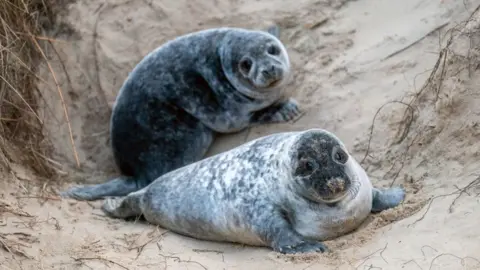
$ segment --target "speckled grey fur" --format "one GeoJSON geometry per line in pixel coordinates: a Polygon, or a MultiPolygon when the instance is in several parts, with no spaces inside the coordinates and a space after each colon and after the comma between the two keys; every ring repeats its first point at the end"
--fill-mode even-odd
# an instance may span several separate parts
{"type": "Polygon", "coordinates": [[[298,116],[300,112],[296,101],[290,98],[284,98],[283,87],[290,75],[290,62],[285,48],[277,37],[279,33],[278,27],[274,26],[265,31],[257,31],[235,28],[219,28],[200,31],[179,37],[161,46],[146,56],[133,70],[122,86],[113,108],[111,123],[111,139],[114,157],[122,175],[106,183],[97,185],[76,187],[61,193],[62,197],[70,197],[80,200],[94,200],[109,196],[124,196],[146,186],[158,177],[172,170],[202,159],[213,141],[216,133],[224,133],[237,132],[250,126],[268,123],[289,121],[298,116]]]}
{"type": "Polygon", "coordinates": [[[101,208],[109,217],[126,218],[143,215],[147,221],[183,235],[205,240],[235,242],[258,246],[268,246],[281,253],[323,252],[327,249],[321,241],[340,236],[357,228],[372,211],[372,204],[378,209],[386,209],[400,204],[405,194],[401,187],[383,191],[373,188],[365,172],[347,151],[342,142],[333,134],[321,129],[312,129],[307,131],[279,133],[260,138],[230,150],[178,169],[161,176],[148,186],[123,198],[107,198],[101,208]]]}

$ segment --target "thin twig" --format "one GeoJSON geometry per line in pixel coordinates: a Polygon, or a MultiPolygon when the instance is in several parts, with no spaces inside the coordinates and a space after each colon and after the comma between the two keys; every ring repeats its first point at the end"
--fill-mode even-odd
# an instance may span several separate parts
{"type": "Polygon", "coordinates": [[[95,66],[95,74],[98,87],[99,95],[104,103],[108,111],[111,113],[111,109],[108,105],[108,103],[105,92],[101,84],[100,73],[100,66],[98,60],[97,44],[98,40],[98,27],[99,19],[101,15],[106,9],[107,8],[101,9],[102,8],[104,4],[103,3],[99,6],[98,10],[99,10],[94,26],[93,35],[93,45],[92,43],[95,66]]]}
{"type": "Polygon", "coordinates": [[[69,73],[68,73],[64,63],[59,53],[52,42],[53,41],[48,40],[48,42],[59,60],[60,65],[61,65],[66,77],[68,83],[70,87],[70,90],[74,91],[73,90],[73,86],[69,73]]]}
{"type": "MultiPolygon", "coordinates": [[[[128,247],[128,250],[132,250],[136,249],[137,251],[137,255],[135,259],[135,260],[138,259],[141,254],[146,246],[151,243],[158,240],[165,235],[169,231],[165,231],[161,233],[160,234],[160,235],[153,237],[147,241],[143,244],[134,246],[128,247]]],[[[158,226],[156,229],[157,233],[158,231],[158,226]]]]}
{"type": "Polygon", "coordinates": [[[415,110],[414,109],[411,105],[401,101],[391,101],[382,105],[376,112],[373,118],[372,123],[370,127],[370,131],[368,143],[366,152],[360,163],[363,164],[363,163],[369,154],[371,145],[371,143],[373,136],[373,131],[375,126],[375,122],[377,117],[382,109],[387,105],[394,103],[402,104],[403,105],[407,106],[407,108],[411,110],[412,119],[415,110]]]}
{"type": "Polygon", "coordinates": [[[463,258],[453,254],[449,253],[443,253],[433,258],[430,264],[429,270],[431,270],[433,266],[433,263],[439,258],[445,256],[450,256],[456,258],[460,260],[462,265],[464,265],[464,263],[465,259],[469,258],[476,261],[479,265],[480,263],[480,261],[478,259],[471,257],[468,256],[464,257],[463,258]]]}
{"type": "MultiPolygon", "coordinates": [[[[362,259],[362,263],[358,265],[355,269],[357,269],[365,263],[369,258],[373,257],[376,253],[380,252],[381,255],[386,249],[388,245],[388,243],[386,243],[385,247],[379,249],[366,256],[362,259]]],[[[382,258],[383,260],[383,257],[382,258]]]]}
{"type": "Polygon", "coordinates": [[[18,196],[15,198],[24,198],[37,199],[50,200],[59,201],[62,199],[58,198],[45,196],[18,196]]]}
{"type": "Polygon", "coordinates": [[[178,262],[183,263],[181,262],[188,263],[193,263],[198,265],[204,269],[207,270],[209,269],[202,264],[196,261],[188,260],[184,260],[179,257],[175,256],[169,256],[165,255],[160,252],[161,250],[161,248],[157,241],[157,246],[159,250],[159,255],[163,257],[165,259],[169,258],[172,259],[176,260],[178,262]]]}
{"type": "Polygon", "coordinates": [[[43,122],[40,118],[31,107],[30,105],[23,97],[18,91],[18,90],[9,83],[4,77],[0,75],[0,78],[15,92],[26,105],[31,111],[39,121],[42,125],[43,123],[43,122]]]}
{"type": "Polygon", "coordinates": [[[69,131],[71,144],[72,144],[73,151],[77,166],[78,167],[80,167],[80,163],[77,152],[74,139],[70,121],[69,118],[67,109],[62,92],[62,91],[56,77],[52,67],[49,62],[48,59],[33,35],[31,35],[31,38],[34,43],[45,60],[54,80],[57,87],[58,93],[60,97],[62,105],[63,105],[64,112],[69,131]]]}
{"type": "Polygon", "coordinates": [[[222,254],[225,252],[217,250],[201,249],[192,249],[193,252],[200,253],[211,253],[222,254]]]}
{"type": "Polygon", "coordinates": [[[100,257],[83,257],[77,258],[71,257],[76,261],[94,260],[98,260],[108,262],[116,265],[124,269],[128,269],[126,270],[130,269],[120,264],[109,259],[104,258],[100,257]]]}
{"type": "Polygon", "coordinates": [[[459,189],[460,193],[457,196],[452,202],[450,205],[449,210],[450,214],[451,213],[453,212],[453,208],[456,202],[463,194],[467,192],[468,188],[469,189],[476,184],[480,183],[480,177],[477,177],[477,178],[470,182],[468,185],[461,189],[459,189]]]}
{"type": "MultiPolygon", "coordinates": [[[[7,241],[12,241],[5,238],[4,234],[0,234],[0,247],[4,249],[6,251],[14,255],[17,255],[26,258],[31,259],[31,257],[24,252],[18,249],[11,247],[7,244],[7,241]]],[[[19,243],[15,243],[15,244],[20,245],[19,243]]]]}
{"type": "Polygon", "coordinates": [[[428,213],[432,203],[433,203],[433,201],[439,198],[446,197],[456,194],[459,191],[457,191],[447,194],[439,195],[434,197],[430,199],[429,198],[429,202],[427,208],[424,213],[420,218],[416,220],[412,223],[406,226],[408,227],[413,226],[417,223],[424,219],[427,213],[428,213]]]}
{"type": "Polygon", "coordinates": [[[381,61],[384,61],[406,50],[418,43],[424,39],[428,36],[444,27],[449,24],[449,22],[445,22],[447,23],[444,23],[430,31],[426,34],[418,39],[414,41],[405,47],[390,54],[382,59],[381,61]]]}
{"type": "Polygon", "coordinates": [[[416,266],[422,270],[424,269],[415,261],[417,260],[412,259],[402,264],[402,267],[410,263],[414,263],[416,266]]]}
{"type": "MultiPolygon", "coordinates": [[[[415,143],[417,138],[419,134],[417,133],[415,136],[408,145],[405,150],[402,156],[401,163],[400,167],[395,174],[391,183],[390,186],[391,188],[395,184],[396,180],[400,174],[400,173],[403,169],[404,168],[409,150],[414,143],[415,143]]],[[[392,168],[393,170],[393,165],[392,168]]]]}

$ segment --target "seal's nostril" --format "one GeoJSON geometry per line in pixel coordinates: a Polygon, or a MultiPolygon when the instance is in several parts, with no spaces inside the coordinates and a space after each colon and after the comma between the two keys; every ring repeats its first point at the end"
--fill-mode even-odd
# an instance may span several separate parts
{"type": "Polygon", "coordinates": [[[270,65],[272,66],[268,67],[265,69],[261,71],[263,76],[268,77],[273,77],[275,75],[276,69],[274,65],[270,65]]]}

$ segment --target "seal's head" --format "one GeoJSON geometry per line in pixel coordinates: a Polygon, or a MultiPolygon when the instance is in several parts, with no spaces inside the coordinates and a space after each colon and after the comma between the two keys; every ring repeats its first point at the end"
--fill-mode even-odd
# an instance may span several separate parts
{"type": "Polygon", "coordinates": [[[324,130],[316,129],[304,132],[297,140],[291,154],[293,185],[294,189],[303,197],[311,201],[318,203],[334,204],[345,198],[352,190],[352,185],[355,180],[350,168],[351,166],[350,157],[343,144],[335,135],[324,130]]]}
{"type": "Polygon", "coordinates": [[[231,31],[226,34],[220,47],[220,51],[222,66],[229,80],[235,88],[243,94],[251,98],[262,99],[268,99],[273,96],[279,96],[278,89],[288,79],[290,71],[290,62],[285,48],[278,38],[267,32],[260,31],[241,30],[231,31]]]}

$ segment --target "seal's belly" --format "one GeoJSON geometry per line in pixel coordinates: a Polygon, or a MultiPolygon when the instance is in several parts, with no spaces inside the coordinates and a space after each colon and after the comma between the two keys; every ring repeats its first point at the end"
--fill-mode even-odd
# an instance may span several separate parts
{"type": "Polygon", "coordinates": [[[196,196],[191,195],[190,198],[184,197],[177,201],[173,199],[163,201],[149,202],[143,214],[150,223],[159,225],[176,233],[199,239],[213,241],[238,243],[256,246],[263,246],[264,244],[261,238],[252,231],[250,226],[245,223],[246,219],[239,210],[228,203],[224,203],[220,201],[212,202],[208,199],[194,203],[190,203],[189,199],[196,196]]]}
{"type": "Polygon", "coordinates": [[[203,240],[223,242],[230,242],[256,246],[264,246],[265,244],[258,235],[255,234],[245,226],[237,226],[225,223],[219,223],[218,220],[214,222],[183,216],[178,219],[170,219],[166,218],[158,219],[147,219],[150,223],[157,224],[164,228],[179,234],[203,240]]]}

